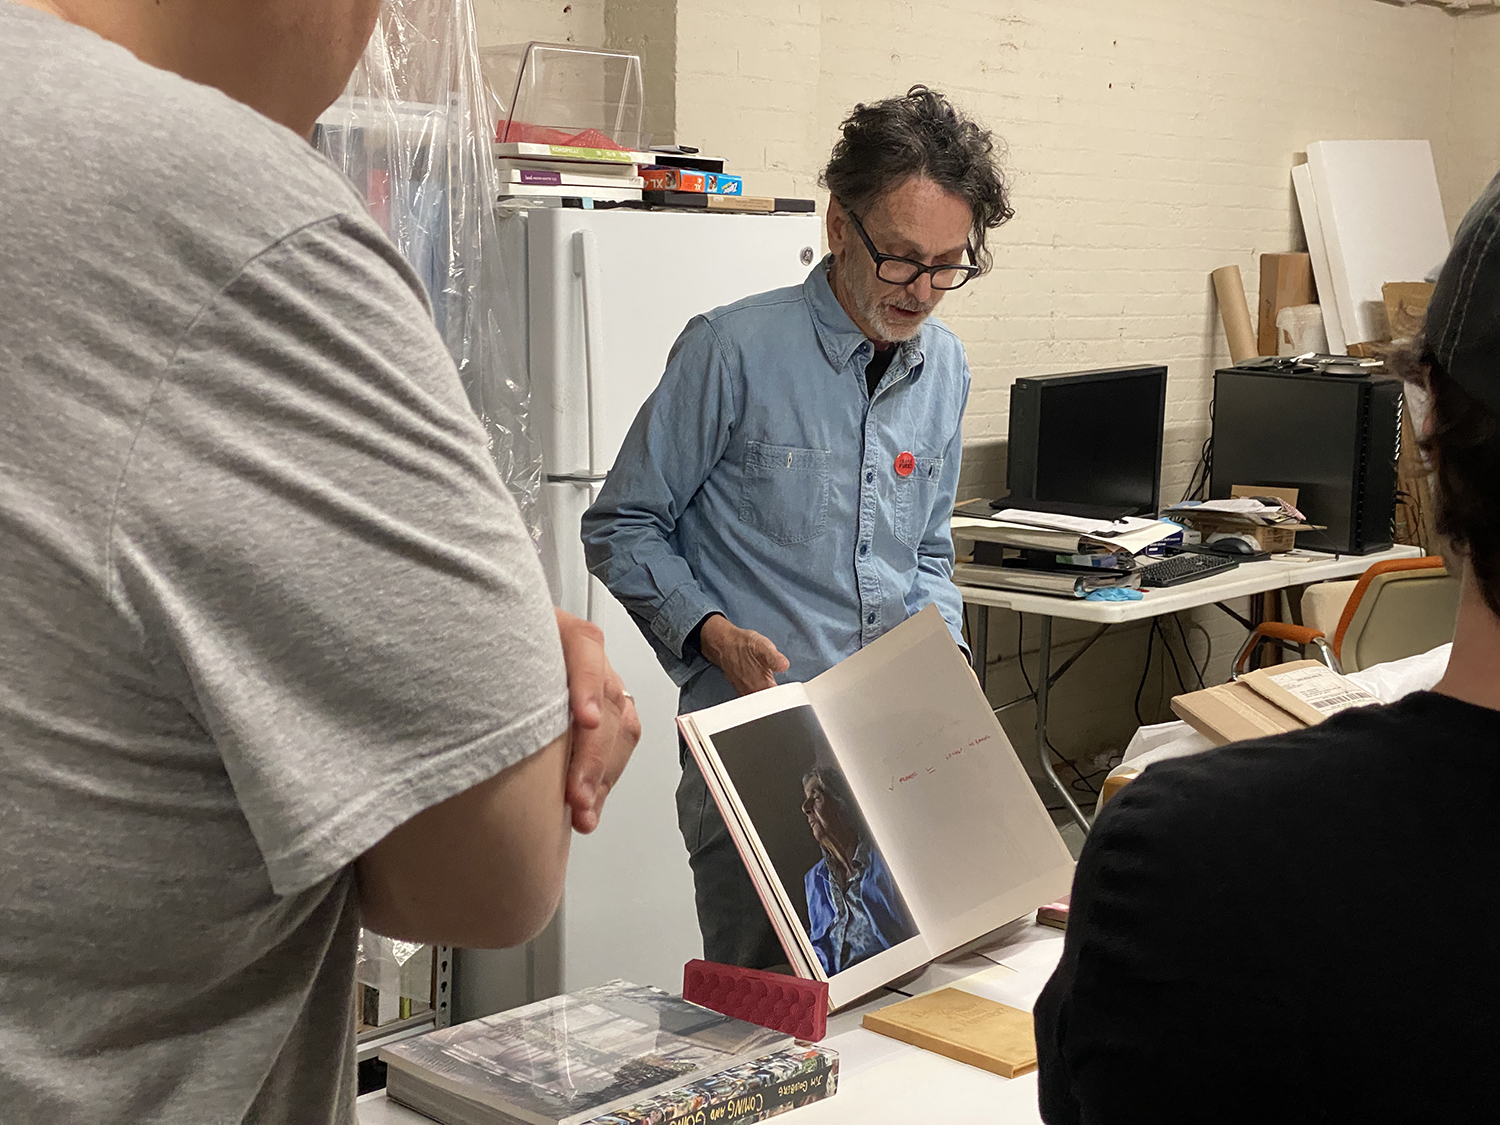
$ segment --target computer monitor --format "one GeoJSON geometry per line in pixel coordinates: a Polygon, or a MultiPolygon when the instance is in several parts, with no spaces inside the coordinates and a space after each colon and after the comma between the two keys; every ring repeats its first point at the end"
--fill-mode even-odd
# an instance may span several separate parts
{"type": "Polygon", "coordinates": [[[1155,515],[1159,506],[1167,370],[1166,366],[1134,366],[1091,371],[1019,377],[1011,387],[1006,506],[1048,509],[1109,518],[1124,515],[1155,515]]]}

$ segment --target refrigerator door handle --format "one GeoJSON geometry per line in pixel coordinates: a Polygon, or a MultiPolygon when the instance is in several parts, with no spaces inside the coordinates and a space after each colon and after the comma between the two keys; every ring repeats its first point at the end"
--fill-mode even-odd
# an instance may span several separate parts
{"type": "Polygon", "coordinates": [[[598,413],[602,405],[602,390],[596,394],[596,383],[603,357],[602,281],[600,272],[597,236],[593,230],[579,230],[573,235],[573,267],[582,284],[586,382],[589,430],[588,444],[590,470],[600,472],[596,447],[596,435],[601,432],[601,420],[598,413]]]}
{"type": "Polygon", "coordinates": [[[607,474],[576,474],[550,474],[545,477],[546,481],[550,483],[568,483],[586,485],[602,484],[607,478],[607,474]]]}

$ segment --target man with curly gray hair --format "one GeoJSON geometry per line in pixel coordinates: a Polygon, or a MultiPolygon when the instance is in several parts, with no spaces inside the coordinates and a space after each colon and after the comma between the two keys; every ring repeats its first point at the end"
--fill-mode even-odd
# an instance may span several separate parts
{"type": "MultiPolygon", "coordinates": [[[[991,264],[986,235],[1011,216],[992,136],[936,92],[918,85],[902,96],[856,106],[845,120],[822,180],[831,193],[826,222],[829,253],[799,286],[753,296],[692,319],[675,345],[660,385],[639,414],[582,531],[590,569],[630,611],[682,691],[680,707],[689,712],[788,680],[809,680],[930,604],[937,604],[961,644],[961,600],[951,580],[953,551],[948,525],[958,480],[969,373],[961,342],[930,316],[945,294],[984,273],[991,264]]],[[[706,957],[753,967],[785,959],[696,766],[685,759],[677,812],[694,873],[706,957]]]]}

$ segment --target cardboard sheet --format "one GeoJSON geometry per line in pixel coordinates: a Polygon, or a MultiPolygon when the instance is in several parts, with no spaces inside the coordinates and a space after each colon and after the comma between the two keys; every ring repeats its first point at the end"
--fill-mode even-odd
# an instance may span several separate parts
{"type": "Polygon", "coordinates": [[[1380,700],[1319,661],[1304,660],[1253,671],[1243,676],[1241,682],[1305,725],[1315,725],[1331,715],[1353,707],[1379,705],[1380,700]]]}
{"type": "Polygon", "coordinates": [[[1217,745],[1249,739],[1259,738],[1303,728],[1306,724],[1275,705],[1241,680],[1176,697],[1171,702],[1173,712],[1217,745]]]}

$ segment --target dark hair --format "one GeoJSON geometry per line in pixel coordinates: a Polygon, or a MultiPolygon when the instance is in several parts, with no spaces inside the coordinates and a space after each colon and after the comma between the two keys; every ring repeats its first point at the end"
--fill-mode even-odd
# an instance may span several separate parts
{"type": "Polygon", "coordinates": [[[986,246],[987,232],[1012,218],[1005,179],[998,166],[994,136],[954,108],[943,95],[918,84],[904,96],[856,106],[841,124],[841,134],[819,181],[845,209],[862,215],[886,192],[913,176],[923,176],[967,201],[973,215],[971,246],[975,263],[987,272],[992,262],[986,246]]]}
{"type": "Polygon", "coordinates": [[[1500,419],[1451,378],[1436,360],[1420,333],[1408,346],[1397,349],[1387,359],[1388,365],[1410,383],[1417,385],[1431,397],[1430,420],[1421,446],[1433,468],[1437,530],[1461,551],[1489,609],[1500,617],[1500,419]]]}
{"type": "Polygon", "coordinates": [[[826,795],[838,805],[860,841],[867,842],[874,839],[860,807],[855,800],[842,771],[834,765],[815,765],[803,775],[802,784],[804,792],[810,780],[816,779],[826,795]]]}
{"type": "Polygon", "coordinates": [[[859,810],[840,770],[824,766],[814,766],[803,775],[802,784],[804,791],[810,780],[816,779],[825,792],[834,800],[851,816],[859,817],[859,810]]]}

